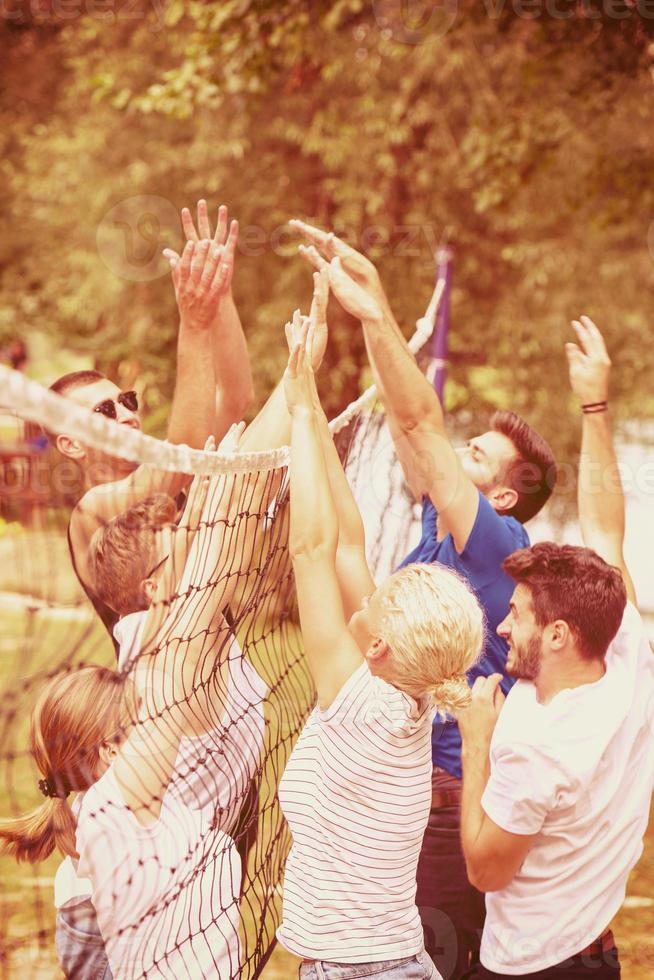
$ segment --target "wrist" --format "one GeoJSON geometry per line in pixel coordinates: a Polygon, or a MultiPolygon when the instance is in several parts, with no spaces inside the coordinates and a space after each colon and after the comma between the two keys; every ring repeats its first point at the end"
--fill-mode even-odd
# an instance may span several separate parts
{"type": "Polygon", "coordinates": [[[368,312],[361,320],[364,329],[379,330],[384,327],[385,317],[380,307],[377,310],[368,312]]]}
{"type": "Polygon", "coordinates": [[[294,420],[304,420],[312,418],[314,413],[312,406],[304,403],[295,405],[290,409],[289,413],[293,421],[294,420]]]}
{"type": "Polygon", "coordinates": [[[581,404],[581,412],[586,415],[597,414],[602,414],[608,412],[608,401],[606,398],[602,399],[595,398],[592,400],[584,399],[581,404]]]}

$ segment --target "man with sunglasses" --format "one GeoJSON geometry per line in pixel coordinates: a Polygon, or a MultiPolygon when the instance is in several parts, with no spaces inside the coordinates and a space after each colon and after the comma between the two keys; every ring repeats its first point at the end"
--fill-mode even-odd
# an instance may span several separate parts
{"type": "MultiPolygon", "coordinates": [[[[227,233],[227,208],[220,207],[215,236],[211,237],[206,202],[198,202],[198,235],[186,208],[181,218],[188,241],[181,256],[167,250],[180,318],[177,353],[177,376],[167,435],[168,441],[201,449],[211,434],[220,440],[233,422],[240,420],[252,401],[253,389],[247,347],[231,290],[239,223],[232,221],[227,233]]],[[[164,492],[174,496],[188,483],[188,476],[160,471],[99,451],[62,432],[51,437],[60,454],[76,463],[80,473],[79,500],[72,513],[67,532],[74,572],[112,637],[117,616],[95,595],[87,564],[89,541],[97,528],[154,493],[164,492]]],[[[81,371],[64,375],[51,386],[51,390],[122,425],[141,429],[137,393],[123,390],[98,371],[81,371]]]]}

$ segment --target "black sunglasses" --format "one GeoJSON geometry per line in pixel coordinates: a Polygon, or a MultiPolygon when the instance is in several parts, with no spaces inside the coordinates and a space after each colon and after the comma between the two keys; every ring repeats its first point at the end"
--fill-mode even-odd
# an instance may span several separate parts
{"type": "Polygon", "coordinates": [[[104,400],[94,407],[93,411],[101,414],[110,419],[117,420],[117,415],[116,402],[134,413],[138,410],[138,397],[136,391],[126,391],[118,394],[115,400],[110,398],[104,400]]]}

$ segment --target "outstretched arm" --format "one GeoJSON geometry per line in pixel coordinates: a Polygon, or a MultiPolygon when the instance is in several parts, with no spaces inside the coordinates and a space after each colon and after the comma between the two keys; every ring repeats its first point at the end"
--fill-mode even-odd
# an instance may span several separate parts
{"type": "Polygon", "coordinates": [[[583,540],[586,546],[596,551],[603,559],[621,570],[630,602],[636,603],[635,588],[625,562],[623,550],[625,527],[625,501],[608,410],[608,391],[611,364],[601,332],[589,317],[583,316],[580,321],[572,321],[578,342],[566,344],[571,387],[584,408],[578,483],[578,511],[583,540]]]}
{"type": "Polygon", "coordinates": [[[295,574],[301,627],[308,661],[317,690],[319,704],[323,709],[329,706],[345,682],[362,662],[362,656],[348,629],[336,571],[336,557],[339,530],[337,512],[334,504],[314,410],[315,384],[306,347],[308,330],[305,324],[301,341],[294,344],[286,372],[284,383],[288,409],[291,416],[290,515],[289,546],[295,574]]]}
{"type": "Polygon", "coordinates": [[[267,481],[259,474],[227,474],[213,478],[195,477],[180,529],[165,529],[168,560],[146,620],[143,643],[133,674],[139,705],[134,725],[115,762],[115,771],[124,799],[140,822],[148,825],[156,820],[174,768],[182,736],[197,735],[216,726],[222,717],[227,682],[221,678],[224,658],[221,654],[231,635],[222,614],[243,577],[248,574],[253,540],[247,516],[268,503],[265,492],[267,481]],[[187,554],[186,524],[196,528],[187,554]]]}
{"type": "MultiPolygon", "coordinates": [[[[338,536],[335,565],[346,621],[361,607],[363,600],[374,592],[376,587],[368,566],[365,551],[365,532],[361,515],[337,452],[315,385],[313,389],[313,409],[325,463],[332,500],[337,514],[338,536]]],[[[326,307],[329,287],[327,270],[314,274],[314,302],[308,322],[310,330],[313,331],[322,306],[326,307]]],[[[301,343],[302,327],[306,319],[296,316],[292,323],[286,324],[286,334],[290,352],[297,343],[301,343]]]]}
{"type": "Polygon", "coordinates": [[[380,392],[389,417],[389,426],[406,473],[411,456],[410,483],[415,493],[429,496],[453,537],[457,551],[463,551],[475,522],[479,503],[478,490],[463,470],[458,456],[446,432],[442,408],[436,392],[420,370],[405,340],[371,298],[344,271],[341,262],[337,257],[329,265],[330,283],[333,292],[346,310],[361,320],[367,347],[380,387],[380,392]]]}
{"type": "Polygon", "coordinates": [[[181,215],[184,232],[188,241],[210,240],[224,248],[223,262],[226,272],[222,293],[217,304],[211,328],[212,357],[215,379],[215,435],[220,440],[232,423],[242,418],[254,399],[253,382],[246,341],[237,309],[233,298],[232,283],[238,234],[238,221],[232,221],[228,228],[228,209],[223,205],[219,207],[215,234],[211,235],[211,225],[206,201],[202,198],[197,205],[197,231],[189,209],[184,208],[181,215]]]}
{"type": "MultiPolygon", "coordinates": [[[[178,370],[168,433],[170,441],[187,443],[195,448],[202,448],[213,429],[214,409],[214,368],[207,351],[210,340],[210,328],[218,299],[224,287],[226,270],[222,262],[223,248],[208,241],[187,243],[181,258],[171,263],[180,320],[178,347],[178,370]]],[[[125,479],[95,486],[86,493],[73,512],[71,519],[71,538],[80,575],[85,582],[89,582],[87,554],[89,541],[97,528],[154,493],[165,492],[174,497],[191,481],[189,475],[157,470],[147,465],[140,465],[125,479]]]]}

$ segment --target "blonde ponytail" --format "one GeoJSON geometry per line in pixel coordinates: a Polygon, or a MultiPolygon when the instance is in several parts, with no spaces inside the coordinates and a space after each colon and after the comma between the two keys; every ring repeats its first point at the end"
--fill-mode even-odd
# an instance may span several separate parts
{"type": "Polygon", "coordinates": [[[484,615],[477,599],[466,582],[453,571],[439,564],[416,563],[404,567],[392,575],[380,588],[381,615],[375,629],[377,635],[387,643],[393,684],[415,698],[430,697],[441,712],[452,712],[468,704],[470,693],[465,675],[481,656],[484,639],[484,615]]]}
{"type": "Polygon", "coordinates": [[[37,701],[31,716],[31,753],[38,769],[44,778],[39,781],[39,789],[47,798],[36,809],[20,817],[0,820],[0,853],[8,853],[18,861],[39,862],[50,856],[56,848],[63,854],[76,857],[76,820],[67,800],[68,794],[84,791],[97,779],[101,745],[116,737],[128,715],[126,696],[134,692],[122,675],[103,667],[82,667],[59,675],[49,681],[37,701]]]}
{"type": "Polygon", "coordinates": [[[427,690],[427,695],[432,701],[440,714],[446,713],[452,715],[458,710],[465,708],[471,701],[471,690],[465,675],[458,675],[438,682],[427,690]]]}

